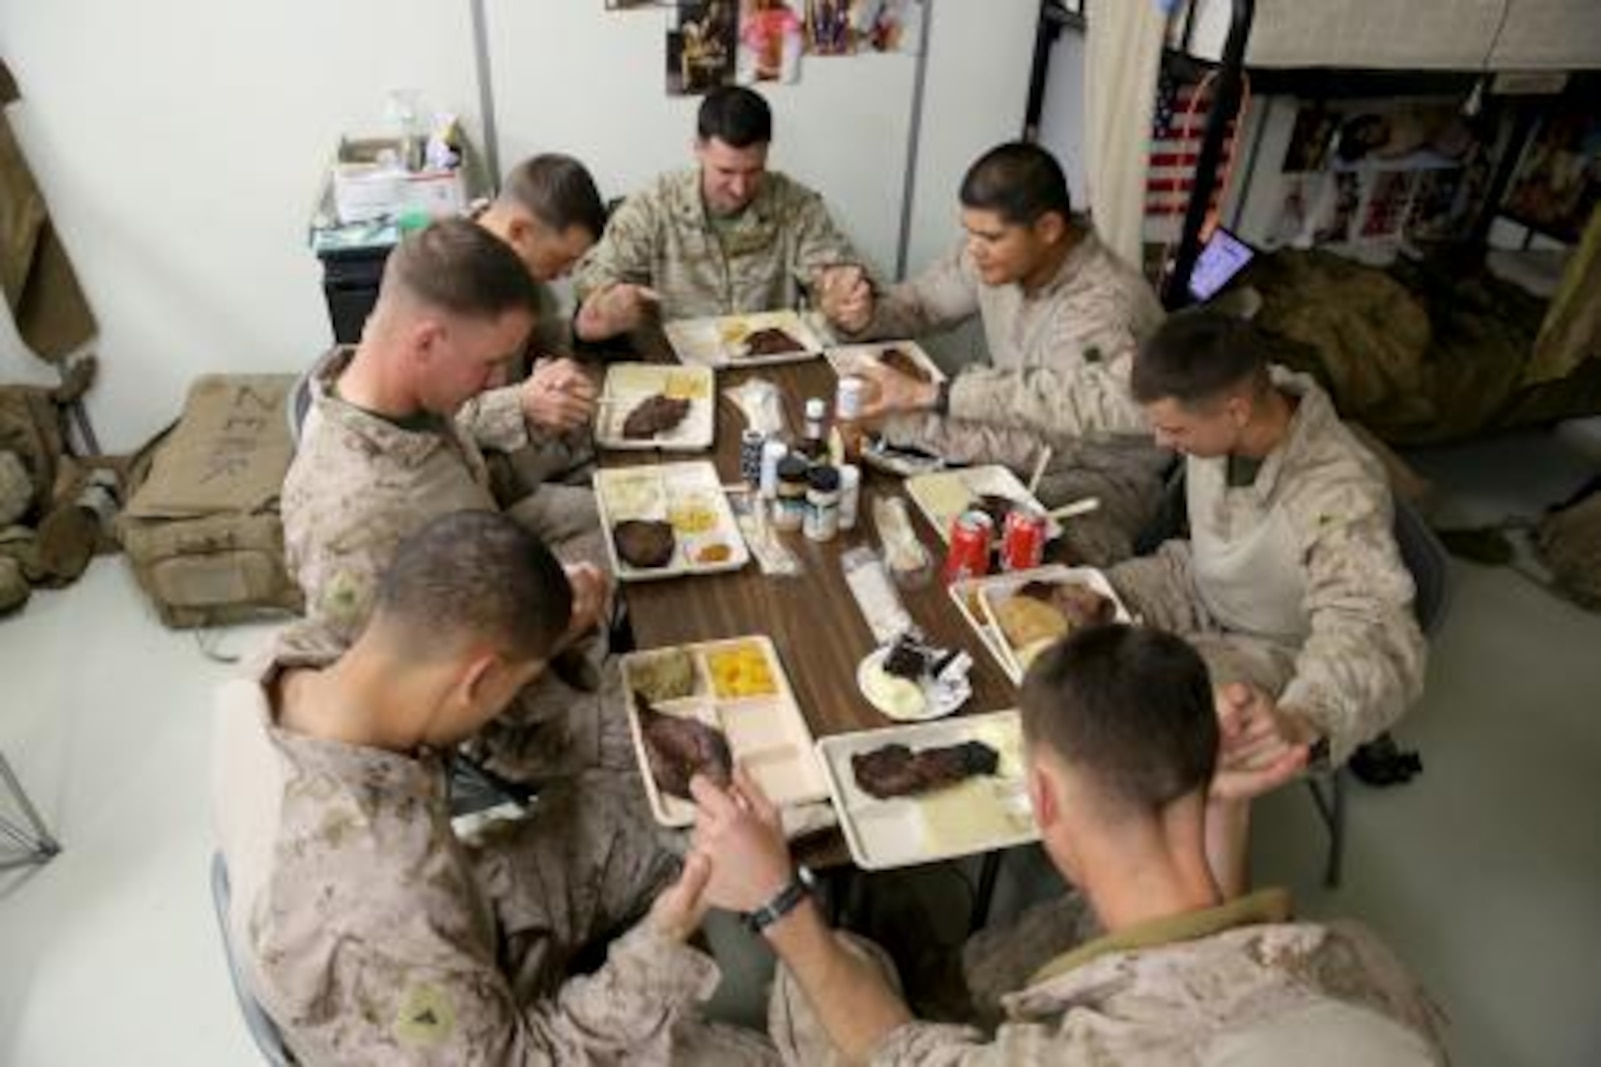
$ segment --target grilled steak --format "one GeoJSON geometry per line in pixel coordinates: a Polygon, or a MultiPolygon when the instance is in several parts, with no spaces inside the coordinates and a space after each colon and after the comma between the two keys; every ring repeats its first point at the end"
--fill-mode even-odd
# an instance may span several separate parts
{"type": "Polygon", "coordinates": [[[1019,502],[1003,495],[995,494],[979,494],[969,506],[986,513],[994,523],[994,530],[997,540],[1001,535],[1007,514],[1019,506],[1019,502]]]}
{"type": "Polygon", "coordinates": [[[852,756],[852,769],[859,787],[875,798],[884,799],[917,795],[952,786],[972,777],[997,774],[1000,754],[993,748],[978,741],[967,741],[956,745],[923,749],[915,752],[904,744],[892,744],[852,756]]]}
{"type": "Polygon", "coordinates": [[[912,356],[902,349],[892,347],[881,350],[876,356],[877,362],[901,374],[923,383],[930,381],[931,376],[926,368],[912,356]]]}
{"type": "Polygon", "coordinates": [[[660,521],[640,520],[626,520],[616,524],[611,530],[617,549],[623,561],[636,568],[651,569],[666,566],[672,559],[676,543],[674,532],[670,523],[660,521]]]}
{"type": "Polygon", "coordinates": [[[657,394],[649,397],[631,410],[624,420],[622,432],[624,438],[632,440],[649,439],[676,428],[688,415],[691,402],[687,399],[674,399],[661,394],[657,394]]]}
{"type": "Polygon", "coordinates": [[[804,346],[784,330],[776,328],[768,328],[751,332],[745,339],[744,356],[749,357],[771,356],[804,351],[804,346]]]}
{"type": "Polygon", "coordinates": [[[1114,622],[1116,608],[1113,601],[1087,586],[1073,582],[1054,582],[1032,581],[1019,588],[1017,595],[1043,601],[1058,610],[1064,617],[1072,630],[1114,622]]]}
{"type": "Polygon", "coordinates": [[[733,762],[728,742],[724,733],[697,720],[667,715],[654,710],[643,693],[636,691],[635,696],[643,739],[652,776],[661,790],[678,798],[691,799],[689,784],[694,775],[701,774],[718,786],[726,788],[731,783],[733,762]]]}

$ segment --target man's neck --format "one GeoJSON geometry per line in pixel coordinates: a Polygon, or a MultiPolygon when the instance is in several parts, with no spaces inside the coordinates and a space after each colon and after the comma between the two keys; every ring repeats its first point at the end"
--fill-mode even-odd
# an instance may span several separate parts
{"type": "Polygon", "coordinates": [[[1138,835],[1121,834],[1119,842],[1108,842],[1090,866],[1082,887],[1105,928],[1113,933],[1148,922],[1217,906],[1222,897],[1208,867],[1203,847],[1194,848],[1193,853],[1171,851],[1154,835],[1142,841],[1138,835]]]}
{"type": "Polygon", "coordinates": [[[1268,392],[1251,422],[1242,430],[1240,442],[1232,454],[1248,459],[1263,460],[1288,439],[1290,426],[1298,405],[1298,400],[1273,387],[1268,392]]]}
{"type": "Polygon", "coordinates": [[[364,410],[389,419],[404,419],[418,415],[422,410],[414,391],[397,379],[379,351],[380,342],[374,334],[363,337],[352,358],[335,383],[338,397],[364,410]]]}
{"type": "Polygon", "coordinates": [[[322,670],[298,670],[287,673],[278,685],[277,720],[281,728],[310,737],[355,746],[381,749],[411,755],[424,744],[420,725],[428,716],[419,699],[427,694],[394,664],[377,662],[353,649],[322,670]]]}
{"type": "Polygon", "coordinates": [[[1082,238],[1081,230],[1070,226],[1064,232],[1062,241],[1048,249],[1039,264],[1021,280],[1020,284],[1025,296],[1032,297],[1056,279],[1068,257],[1077,246],[1082,238]]]}

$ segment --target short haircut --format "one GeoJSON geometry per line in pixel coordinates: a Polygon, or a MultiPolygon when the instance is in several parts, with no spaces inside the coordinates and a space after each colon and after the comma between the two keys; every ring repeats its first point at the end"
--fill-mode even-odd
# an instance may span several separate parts
{"type": "Polygon", "coordinates": [[[1064,221],[1071,221],[1072,211],[1067,179],[1059,163],[1049,152],[1035,144],[1012,141],[989,150],[970,167],[962,181],[959,196],[964,208],[996,212],[1008,225],[1031,225],[1044,215],[1053,212],[1060,214],[1064,221]]]}
{"type": "Polygon", "coordinates": [[[437,517],[404,539],[380,579],[371,619],[401,635],[408,649],[448,651],[469,640],[489,641],[518,662],[545,658],[569,624],[573,593],[564,569],[541,540],[501,513],[486,511],[463,511],[437,517]]]}
{"type": "Polygon", "coordinates": [[[558,233],[576,225],[598,240],[604,230],[606,221],[605,206],[591,174],[578,160],[564,154],[548,153],[535,156],[519,164],[508,174],[498,198],[501,202],[524,210],[558,233]]]}
{"type": "Polygon", "coordinates": [[[772,141],[772,115],[770,107],[761,94],[741,86],[722,86],[709,91],[700,105],[697,122],[697,132],[700,140],[709,141],[715,138],[736,149],[742,149],[772,141]]]}
{"type": "Polygon", "coordinates": [[[537,314],[539,294],[525,266],[507,244],[470,220],[454,218],[431,223],[426,228],[407,235],[391,252],[382,278],[381,295],[398,287],[422,301],[447,312],[474,318],[493,319],[513,310],[537,314]]]}
{"type": "Polygon", "coordinates": [[[1082,629],[1040,654],[1025,677],[1020,698],[1024,732],[1031,745],[1043,745],[1091,780],[1098,794],[1123,811],[1158,812],[1174,801],[1210,785],[1220,736],[1207,667],[1193,647],[1176,635],[1149,628],[1115,624],[1082,629]]]}
{"type": "Polygon", "coordinates": [[[1261,328],[1246,320],[1219,310],[1203,307],[1170,316],[1141,346],[1132,365],[1130,385],[1135,401],[1146,405],[1170,398],[1187,407],[1205,405],[1246,384],[1259,391],[1268,385],[1269,342],[1261,328]]]}

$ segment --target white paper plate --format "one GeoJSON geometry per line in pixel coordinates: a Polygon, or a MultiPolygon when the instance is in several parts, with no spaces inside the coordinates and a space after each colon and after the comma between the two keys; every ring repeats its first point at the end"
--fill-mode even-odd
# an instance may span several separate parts
{"type": "Polygon", "coordinates": [[[882,674],[882,664],[889,651],[889,645],[875,650],[860,662],[857,671],[857,684],[864,698],[886,717],[899,722],[924,722],[950,715],[963,706],[972,695],[971,683],[965,677],[958,687],[941,687],[924,680],[919,687],[923,697],[923,705],[917,712],[908,714],[898,709],[888,702],[876,699],[870,684],[871,676],[875,673],[882,674]]]}

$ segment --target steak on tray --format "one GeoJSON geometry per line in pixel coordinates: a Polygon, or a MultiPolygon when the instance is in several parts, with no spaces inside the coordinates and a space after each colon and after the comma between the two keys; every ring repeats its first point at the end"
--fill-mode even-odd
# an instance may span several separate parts
{"type": "Polygon", "coordinates": [[[895,743],[851,756],[851,764],[858,786],[865,792],[878,799],[913,796],[945,788],[979,775],[996,775],[999,765],[999,753],[994,748],[977,741],[967,741],[954,745],[928,748],[916,751],[903,744],[895,743]]]}

